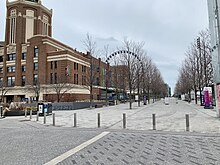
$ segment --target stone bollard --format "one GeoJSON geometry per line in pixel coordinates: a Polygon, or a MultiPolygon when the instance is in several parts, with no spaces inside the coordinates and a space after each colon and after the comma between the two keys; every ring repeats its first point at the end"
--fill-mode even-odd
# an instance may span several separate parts
{"type": "Polygon", "coordinates": [[[76,127],[77,127],[77,117],[76,113],[74,113],[73,120],[73,126],[76,127]]]}
{"type": "Polygon", "coordinates": [[[153,124],[153,130],[156,130],[156,114],[152,114],[153,124]]]}
{"type": "Polygon", "coordinates": [[[36,121],[39,121],[39,112],[37,112],[36,119],[36,121]]]}
{"type": "Polygon", "coordinates": [[[127,114],[123,113],[123,129],[126,129],[126,115],[127,114]]]}
{"type": "Polygon", "coordinates": [[[184,115],[186,116],[186,131],[187,131],[191,130],[189,128],[189,114],[184,115]]]}
{"type": "Polygon", "coordinates": [[[100,128],[100,113],[98,113],[98,128],[100,128]]]}
{"type": "Polygon", "coordinates": [[[44,124],[46,124],[46,113],[44,111],[44,124]]]}
{"type": "Polygon", "coordinates": [[[53,126],[55,126],[55,113],[52,113],[53,122],[53,126]]]}

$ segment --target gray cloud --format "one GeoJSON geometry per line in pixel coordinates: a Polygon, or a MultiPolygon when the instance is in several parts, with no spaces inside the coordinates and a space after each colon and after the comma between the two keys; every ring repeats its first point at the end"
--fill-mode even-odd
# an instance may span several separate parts
{"type": "MultiPolygon", "coordinates": [[[[87,0],[82,0],[78,1],[68,0],[57,1],[51,0],[43,0],[43,2],[48,8],[52,8],[54,13],[53,20],[53,37],[79,50],[84,50],[81,40],[85,38],[85,34],[88,32],[93,35],[99,47],[102,48],[104,44],[109,44],[112,50],[118,46],[121,46],[121,42],[125,36],[126,36],[135,41],[144,41],[146,50],[161,71],[162,75],[167,83],[174,87],[178,74],[178,69],[181,63],[184,58],[184,54],[188,46],[197,35],[199,31],[208,28],[207,4],[206,0],[108,0],[95,0],[91,1],[87,0]]],[[[0,1],[0,31],[4,32],[5,10],[5,0],[0,1]]],[[[4,34],[0,32],[0,40],[4,39],[4,34]]]]}

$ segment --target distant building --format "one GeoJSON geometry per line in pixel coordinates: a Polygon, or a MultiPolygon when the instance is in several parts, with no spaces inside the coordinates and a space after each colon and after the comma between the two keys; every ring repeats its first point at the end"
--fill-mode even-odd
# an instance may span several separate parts
{"type": "Polygon", "coordinates": [[[209,19],[209,28],[211,36],[212,57],[213,73],[214,73],[213,80],[215,88],[214,87],[213,94],[215,99],[216,105],[214,102],[214,106],[215,104],[217,108],[217,116],[220,117],[220,7],[220,0],[207,0],[208,5],[209,19]]]}
{"type": "Polygon", "coordinates": [[[214,82],[216,83],[220,83],[220,63],[219,42],[220,44],[219,40],[220,30],[219,24],[220,20],[220,9],[219,11],[220,4],[220,0],[207,0],[208,5],[209,19],[209,28],[211,36],[212,55],[212,59],[214,72],[214,82]]]}
{"type": "Polygon", "coordinates": [[[166,95],[167,97],[171,97],[171,88],[168,84],[164,84],[166,91],[166,95]]]}
{"type": "Polygon", "coordinates": [[[88,81],[89,77],[90,65],[95,73],[93,82],[94,88],[93,93],[94,99],[99,99],[102,93],[105,92],[105,75],[107,65],[99,59],[91,57],[89,53],[85,53],[79,52],[72,48],[52,38],[52,11],[42,5],[41,0],[19,0],[11,1],[7,0],[6,30],[5,31],[5,41],[0,42],[0,81],[9,88],[4,98],[4,102],[20,101],[26,98],[32,101],[36,96],[34,92],[28,89],[32,86],[40,84],[40,95],[39,100],[56,101],[56,93],[51,84],[64,83],[71,84],[74,86],[64,94],[61,101],[72,101],[89,99],[88,81]]]}

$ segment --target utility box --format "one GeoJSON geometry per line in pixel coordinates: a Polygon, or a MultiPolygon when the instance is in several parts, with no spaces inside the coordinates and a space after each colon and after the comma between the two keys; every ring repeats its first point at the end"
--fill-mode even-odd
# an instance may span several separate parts
{"type": "Polygon", "coordinates": [[[52,104],[47,102],[45,103],[38,103],[38,109],[39,115],[44,115],[45,112],[46,114],[47,115],[52,114],[52,104]]]}

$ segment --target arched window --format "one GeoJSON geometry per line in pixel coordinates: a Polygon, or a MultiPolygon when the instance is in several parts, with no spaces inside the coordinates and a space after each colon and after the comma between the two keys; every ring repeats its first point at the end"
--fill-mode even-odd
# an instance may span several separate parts
{"type": "Polygon", "coordinates": [[[25,34],[26,38],[25,37],[26,41],[25,39],[26,43],[28,41],[26,40],[30,38],[33,37],[34,33],[34,11],[32,10],[26,10],[26,36],[25,34]]]}
{"type": "Polygon", "coordinates": [[[48,16],[44,15],[43,15],[43,29],[42,34],[44,35],[48,35],[49,22],[48,19],[49,21],[48,16]]]}
{"type": "Polygon", "coordinates": [[[14,44],[15,43],[16,35],[16,11],[14,8],[12,11],[11,9],[10,16],[10,41],[9,39],[10,44],[14,44]]]}

